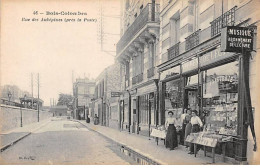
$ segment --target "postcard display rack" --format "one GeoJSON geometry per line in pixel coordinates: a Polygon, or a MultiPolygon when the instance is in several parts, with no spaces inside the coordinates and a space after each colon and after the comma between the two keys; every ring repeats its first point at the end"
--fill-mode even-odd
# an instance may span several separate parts
{"type": "MultiPolygon", "coordinates": [[[[222,151],[223,161],[225,160],[226,150],[226,146],[227,142],[232,142],[234,137],[237,135],[237,103],[235,102],[223,103],[223,100],[221,100],[221,95],[218,100],[209,100],[212,101],[211,103],[207,102],[208,106],[204,107],[204,112],[206,111],[207,112],[205,118],[205,123],[203,131],[198,133],[192,133],[186,138],[186,142],[194,143],[195,155],[196,158],[196,153],[197,145],[202,145],[204,148],[204,154],[206,157],[206,147],[210,147],[212,150],[212,161],[214,164],[215,160],[215,149],[218,143],[219,143],[222,148],[222,151]],[[208,105],[211,104],[210,106],[208,105]]],[[[237,95],[231,95],[234,97],[237,95]]]]}

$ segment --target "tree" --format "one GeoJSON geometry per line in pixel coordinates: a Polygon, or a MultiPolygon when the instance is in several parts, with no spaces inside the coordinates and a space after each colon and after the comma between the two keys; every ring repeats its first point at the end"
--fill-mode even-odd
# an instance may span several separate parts
{"type": "Polygon", "coordinates": [[[71,103],[73,100],[73,96],[68,94],[64,94],[63,93],[59,94],[59,97],[57,105],[64,105],[68,106],[70,102],[71,103]]]}

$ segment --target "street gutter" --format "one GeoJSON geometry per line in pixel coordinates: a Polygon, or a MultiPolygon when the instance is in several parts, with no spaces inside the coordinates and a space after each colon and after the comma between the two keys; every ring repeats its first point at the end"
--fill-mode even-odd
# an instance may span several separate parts
{"type": "Polygon", "coordinates": [[[121,142],[118,142],[118,141],[107,136],[106,135],[99,132],[89,127],[81,122],[77,120],[73,120],[71,121],[75,121],[81,124],[92,131],[96,132],[106,138],[107,138],[116,143],[123,148],[127,150],[137,154],[140,155],[141,158],[149,162],[153,162],[156,166],[156,164],[159,165],[168,165],[168,164],[161,161],[157,159],[156,159],[149,155],[140,151],[141,150],[136,149],[121,142]]]}

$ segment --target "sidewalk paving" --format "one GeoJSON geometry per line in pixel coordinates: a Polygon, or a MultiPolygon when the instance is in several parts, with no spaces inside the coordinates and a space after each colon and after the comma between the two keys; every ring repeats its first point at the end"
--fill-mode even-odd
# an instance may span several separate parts
{"type": "Polygon", "coordinates": [[[42,121],[29,124],[22,127],[20,127],[4,132],[0,132],[0,147],[2,153],[5,149],[6,149],[22,139],[29,135],[33,132],[39,129],[44,126],[50,122],[52,118],[47,118],[49,119],[42,120],[42,121]]]}
{"type": "MultiPolygon", "coordinates": [[[[139,135],[133,134],[129,134],[128,132],[122,131],[107,127],[98,125],[94,125],[93,123],[86,123],[86,121],[82,121],[74,120],[78,122],[79,122],[87,127],[92,130],[97,132],[110,139],[148,158],[160,164],[165,165],[170,165],[172,164],[177,165],[186,164],[184,165],[199,164],[213,164],[212,162],[212,158],[210,157],[204,157],[201,150],[195,158],[194,155],[189,155],[188,153],[188,149],[183,146],[179,145],[175,150],[170,150],[165,148],[164,143],[163,141],[159,141],[159,143],[157,147],[155,139],[151,137],[147,137],[139,135]]],[[[220,160],[221,159],[216,159],[216,163],[214,164],[232,164],[230,163],[225,163],[220,160]]]]}

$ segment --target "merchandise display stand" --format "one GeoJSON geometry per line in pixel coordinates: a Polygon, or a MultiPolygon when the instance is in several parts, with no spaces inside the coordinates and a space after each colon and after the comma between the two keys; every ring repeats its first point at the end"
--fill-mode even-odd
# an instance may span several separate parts
{"type": "Polygon", "coordinates": [[[152,129],[151,135],[149,136],[152,136],[156,138],[157,146],[158,144],[159,138],[164,139],[164,145],[165,145],[166,131],[164,130],[152,129]]]}
{"type": "Polygon", "coordinates": [[[197,146],[199,145],[203,146],[204,152],[204,156],[206,156],[206,147],[210,147],[211,148],[212,156],[212,163],[215,163],[215,151],[217,144],[220,144],[222,148],[222,153],[223,163],[225,160],[226,150],[226,146],[227,142],[231,142],[232,141],[232,137],[231,136],[225,137],[221,135],[215,135],[214,138],[210,137],[211,136],[203,133],[196,133],[198,134],[193,134],[188,136],[186,140],[186,142],[188,142],[194,144],[194,150],[195,158],[197,155],[197,146]]]}

